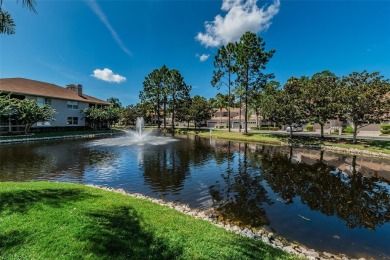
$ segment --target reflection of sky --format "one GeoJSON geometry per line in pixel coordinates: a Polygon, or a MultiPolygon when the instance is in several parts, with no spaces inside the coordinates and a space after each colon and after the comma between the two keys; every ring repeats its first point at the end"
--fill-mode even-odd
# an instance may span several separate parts
{"type": "MultiPolygon", "coordinates": [[[[281,151],[288,155],[290,149],[282,147],[259,146],[234,143],[227,145],[224,141],[213,140],[210,148],[210,140],[196,139],[179,140],[173,138],[155,137],[149,142],[136,142],[127,137],[118,137],[105,139],[49,142],[42,144],[23,144],[0,148],[0,156],[6,156],[7,163],[1,162],[0,180],[4,181],[16,178],[13,170],[17,169],[17,180],[27,180],[42,179],[75,181],[125,189],[130,192],[138,192],[153,197],[163,197],[168,201],[178,200],[193,207],[206,208],[213,206],[214,201],[210,193],[210,186],[217,186],[223,195],[228,186],[233,188],[235,183],[242,181],[240,174],[246,165],[247,180],[259,182],[261,159],[262,153],[272,153],[281,151]],[[180,167],[179,182],[164,183],[168,189],[164,192],[158,191],[159,185],[153,177],[145,173],[147,165],[157,166],[157,154],[164,154],[169,170],[180,167]],[[248,160],[244,163],[244,147],[247,147],[248,160]]],[[[264,209],[272,227],[281,235],[303,242],[309,246],[329,251],[358,251],[365,247],[366,252],[383,251],[388,247],[384,244],[390,240],[390,223],[385,223],[374,232],[364,229],[350,229],[336,216],[327,216],[319,211],[312,210],[297,197],[292,198],[294,203],[286,204],[280,196],[271,189],[267,182],[261,180],[261,184],[274,204],[258,203],[264,209]]],[[[294,165],[299,165],[299,161],[314,165],[320,159],[320,152],[298,149],[299,154],[294,150],[294,165]]],[[[350,162],[353,157],[326,153],[323,160],[327,163],[336,164],[350,162]]],[[[374,159],[370,160],[358,157],[357,163],[368,161],[373,165],[385,165],[388,160],[374,159]]],[[[350,181],[350,177],[345,171],[339,180],[346,184],[350,181]]],[[[378,186],[383,187],[390,193],[389,184],[379,183],[378,186]]],[[[248,190],[257,188],[256,183],[249,183],[248,190]]],[[[239,194],[233,189],[228,196],[234,196],[239,194]]],[[[247,194],[247,198],[254,200],[253,196],[247,194]]],[[[163,179],[165,173],[157,177],[163,179]]],[[[335,175],[340,171],[331,172],[335,175]]]]}

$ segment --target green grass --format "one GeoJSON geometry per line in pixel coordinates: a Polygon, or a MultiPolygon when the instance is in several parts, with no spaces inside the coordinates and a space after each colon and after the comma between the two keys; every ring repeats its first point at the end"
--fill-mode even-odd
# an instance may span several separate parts
{"type": "Polygon", "coordinates": [[[44,182],[12,183],[0,183],[0,259],[291,259],[296,258],[259,241],[243,237],[215,226],[208,222],[196,219],[164,206],[157,205],[149,201],[99,189],[73,184],[44,182]]]}
{"type": "MultiPolygon", "coordinates": [[[[390,141],[376,140],[358,140],[357,144],[353,144],[351,139],[333,138],[327,137],[323,140],[317,137],[312,137],[296,136],[291,140],[286,133],[286,135],[276,135],[264,133],[251,133],[245,134],[237,132],[231,132],[220,130],[212,130],[212,137],[221,139],[241,141],[258,142],[266,144],[280,144],[281,142],[311,145],[331,146],[344,148],[349,149],[355,149],[368,151],[373,152],[377,152],[386,154],[390,154],[390,141]]],[[[210,137],[210,130],[194,130],[192,129],[186,132],[192,134],[197,134],[203,137],[210,137]]]]}

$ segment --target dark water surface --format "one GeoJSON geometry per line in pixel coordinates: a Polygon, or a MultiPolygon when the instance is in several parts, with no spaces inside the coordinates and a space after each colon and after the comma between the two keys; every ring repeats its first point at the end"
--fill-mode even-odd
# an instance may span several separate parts
{"type": "Polygon", "coordinates": [[[361,157],[309,150],[221,141],[191,137],[184,137],[168,143],[162,138],[147,144],[138,144],[128,141],[127,136],[103,139],[52,141],[5,145],[0,145],[0,181],[17,181],[48,180],[101,185],[139,193],[169,201],[179,201],[195,208],[207,209],[211,207],[215,208],[226,218],[240,225],[266,226],[276,234],[318,250],[334,253],[344,253],[353,257],[365,257],[379,259],[390,259],[390,159],[361,157]]]}

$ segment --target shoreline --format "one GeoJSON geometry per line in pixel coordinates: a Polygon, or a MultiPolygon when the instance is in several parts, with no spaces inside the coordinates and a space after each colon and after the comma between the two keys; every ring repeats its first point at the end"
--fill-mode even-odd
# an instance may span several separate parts
{"type": "MultiPolygon", "coordinates": [[[[246,237],[257,240],[260,240],[264,243],[294,255],[308,259],[318,259],[322,260],[326,259],[345,260],[350,260],[354,259],[342,253],[336,255],[328,252],[318,251],[308,248],[305,246],[296,242],[291,242],[286,239],[275,234],[263,228],[242,228],[231,223],[225,223],[224,220],[220,220],[216,212],[212,208],[208,210],[191,209],[188,205],[177,202],[167,202],[161,199],[155,199],[139,193],[130,193],[122,189],[118,189],[96,185],[89,184],[85,184],[85,186],[101,189],[106,191],[115,192],[123,195],[146,200],[157,204],[161,206],[165,206],[190,216],[199,219],[209,222],[216,226],[240,235],[246,237]]],[[[365,260],[365,258],[359,258],[359,260],[365,260]]]]}
{"type": "MultiPolygon", "coordinates": [[[[270,142],[259,140],[247,140],[244,138],[226,138],[218,136],[215,136],[211,138],[226,140],[241,142],[257,143],[258,144],[272,145],[287,146],[297,148],[303,148],[315,150],[328,151],[339,153],[366,156],[371,157],[386,158],[390,158],[390,154],[359,149],[350,148],[346,148],[334,146],[318,145],[289,143],[281,141],[270,142]]],[[[113,132],[111,133],[102,133],[90,134],[70,135],[59,136],[45,137],[33,137],[17,139],[12,139],[0,140],[0,145],[4,144],[21,143],[39,141],[54,140],[91,138],[103,136],[110,136],[126,134],[123,132],[113,132]]],[[[203,138],[210,138],[203,135],[187,133],[187,135],[196,135],[203,138]]]]}

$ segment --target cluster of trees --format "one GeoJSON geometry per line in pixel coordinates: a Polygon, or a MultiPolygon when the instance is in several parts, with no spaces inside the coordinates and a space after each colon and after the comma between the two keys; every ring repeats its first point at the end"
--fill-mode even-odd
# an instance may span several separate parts
{"type": "Polygon", "coordinates": [[[190,103],[190,91],[192,87],[186,84],[183,77],[177,69],[170,69],[164,65],[159,69],[156,69],[146,76],[143,85],[143,91],[141,91],[139,97],[144,106],[149,106],[153,109],[153,113],[157,116],[158,127],[160,128],[160,119],[162,115],[164,129],[166,126],[166,120],[169,113],[171,117],[172,130],[175,126],[175,119],[187,121],[189,117],[190,103]]]}
{"type": "Polygon", "coordinates": [[[306,123],[318,123],[321,127],[321,137],[324,137],[324,126],[327,121],[331,119],[345,120],[352,124],[354,131],[353,135],[355,144],[358,128],[374,123],[380,123],[390,119],[390,85],[389,80],[385,80],[378,72],[370,73],[364,71],[359,73],[355,72],[351,73],[347,76],[339,77],[328,71],[325,71],[315,74],[311,77],[290,78],[281,90],[276,88],[276,84],[265,92],[265,99],[268,99],[268,106],[260,106],[265,116],[270,120],[279,124],[290,126],[291,130],[293,125],[302,125],[306,123]]]}
{"type": "Polygon", "coordinates": [[[4,119],[12,119],[16,120],[20,124],[25,126],[24,131],[27,134],[32,125],[39,122],[52,121],[54,120],[54,116],[55,110],[51,108],[51,106],[47,104],[40,106],[35,100],[21,99],[11,98],[11,94],[5,95],[0,94],[0,117],[4,119]]]}

